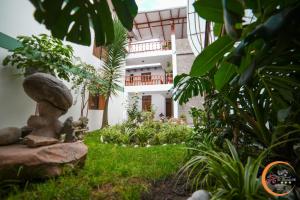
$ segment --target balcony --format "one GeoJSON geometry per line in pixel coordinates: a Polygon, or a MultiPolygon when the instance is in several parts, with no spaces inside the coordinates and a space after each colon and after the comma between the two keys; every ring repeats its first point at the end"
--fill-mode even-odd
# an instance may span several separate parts
{"type": "Polygon", "coordinates": [[[131,53],[140,53],[147,52],[160,51],[164,51],[171,50],[171,42],[169,41],[152,41],[150,42],[133,43],[129,43],[128,48],[128,52],[131,53]]]}
{"type": "Polygon", "coordinates": [[[171,73],[164,75],[149,75],[131,76],[126,76],[125,79],[125,86],[135,86],[152,85],[170,84],[173,84],[173,74],[171,73]]]}

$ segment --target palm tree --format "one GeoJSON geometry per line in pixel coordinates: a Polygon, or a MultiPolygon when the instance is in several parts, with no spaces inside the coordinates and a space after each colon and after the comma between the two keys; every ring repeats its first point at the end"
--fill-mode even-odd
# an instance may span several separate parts
{"type": "Polygon", "coordinates": [[[119,85],[122,74],[122,66],[124,63],[127,52],[126,48],[127,42],[127,32],[119,21],[115,20],[114,22],[114,26],[115,38],[112,44],[105,47],[106,52],[102,68],[101,69],[101,73],[106,83],[102,86],[101,93],[105,98],[105,106],[103,114],[102,123],[102,129],[108,125],[108,106],[110,97],[117,94],[117,91],[121,89],[121,86],[119,85]]]}

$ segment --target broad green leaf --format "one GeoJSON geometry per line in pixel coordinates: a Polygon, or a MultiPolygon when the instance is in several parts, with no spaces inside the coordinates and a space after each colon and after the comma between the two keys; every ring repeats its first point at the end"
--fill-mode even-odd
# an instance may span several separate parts
{"type": "MultiPolygon", "coordinates": [[[[112,15],[110,9],[106,0],[89,1],[85,0],[28,0],[35,6],[34,18],[40,23],[45,24],[46,28],[50,30],[52,35],[57,38],[67,40],[79,44],[90,46],[93,39],[90,31],[90,27],[94,28],[95,36],[96,46],[109,44],[114,40],[114,36],[112,15]]],[[[120,0],[113,2],[117,14],[121,22],[128,30],[132,30],[133,20],[137,13],[137,7],[134,0],[120,0]]]]}
{"type": "MultiPolygon", "coordinates": [[[[100,30],[106,29],[106,31],[113,33],[114,33],[114,34],[107,34],[105,43],[109,43],[114,40],[116,32],[115,34],[114,29],[114,27],[110,25],[113,24],[113,20],[110,18],[106,18],[106,16],[110,15],[109,7],[108,6],[106,2],[107,1],[100,1],[98,8],[98,13],[101,13],[102,18],[94,18],[95,23],[94,24],[95,35],[101,35],[105,34],[100,30]],[[99,23],[96,22],[100,21],[99,22],[99,23]],[[100,26],[102,27],[97,27],[100,26]]],[[[100,45],[101,43],[102,42],[97,39],[100,39],[96,37],[95,39],[96,45],[100,45]]],[[[95,15],[94,17],[96,17],[95,15]]]]}
{"type": "Polygon", "coordinates": [[[224,57],[224,54],[228,52],[232,47],[234,43],[234,41],[228,36],[223,36],[218,39],[206,48],[198,55],[193,64],[190,74],[192,76],[201,76],[207,73],[215,66],[218,61],[224,57]]]}
{"type": "Polygon", "coordinates": [[[216,88],[216,89],[220,91],[224,86],[226,84],[230,81],[235,72],[235,66],[226,62],[224,62],[220,67],[214,76],[214,80],[216,88]]]}
{"type": "Polygon", "coordinates": [[[236,28],[236,24],[242,22],[242,18],[244,15],[244,11],[240,2],[236,2],[235,8],[238,8],[233,11],[234,10],[230,10],[230,0],[222,0],[223,8],[223,16],[225,28],[228,35],[235,39],[237,39],[240,37],[241,31],[236,28]]]}
{"type": "Polygon", "coordinates": [[[254,61],[241,75],[239,80],[239,84],[241,85],[245,85],[245,84],[249,83],[249,82],[253,75],[256,67],[256,63],[254,61]]]}
{"type": "Polygon", "coordinates": [[[210,84],[209,81],[201,77],[192,77],[187,74],[180,74],[175,77],[174,82],[174,90],[173,97],[175,100],[179,100],[179,104],[181,105],[184,103],[188,102],[190,98],[200,95],[203,96],[204,92],[211,90],[210,84]]]}
{"type": "Polygon", "coordinates": [[[223,24],[218,23],[214,23],[213,30],[215,36],[218,37],[221,35],[223,24]]]}
{"type": "MultiPolygon", "coordinates": [[[[198,0],[193,4],[195,9],[199,16],[209,21],[212,21],[218,23],[222,23],[224,22],[223,17],[223,10],[222,1],[220,0],[198,0]]],[[[227,6],[228,10],[235,14],[239,16],[242,15],[243,15],[243,8],[239,0],[228,0],[227,2],[227,6]]]]}
{"type": "Polygon", "coordinates": [[[138,8],[134,0],[112,0],[114,7],[118,16],[118,18],[127,29],[131,31],[133,26],[133,21],[138,12],[138,8]]]}
{"type": "Polygon", "coordinates": [[[198,13],[198,15],[207,20],[212,21],[218,23],[223,23],[223,15],[222,4],[220,0],[198,0],[193,4],[196,12],[198,13]]]}

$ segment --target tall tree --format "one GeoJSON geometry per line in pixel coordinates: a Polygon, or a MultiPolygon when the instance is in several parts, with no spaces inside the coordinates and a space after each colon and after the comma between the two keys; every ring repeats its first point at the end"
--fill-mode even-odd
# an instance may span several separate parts
{"type": "Polygon", "coordinates": [[[101,94],[105,96],[105,106],[103,114],[102,123],[102,129],[108,125],[108,108],[109,100],[112,95],[116,95],[117,91],[122,87],[119,85],[122,74],[122,66],[124,63],[127,52],[126,48],[127,42],[127,32],[119,21],[114,21],[114,26],[115,38],[111,45],[106,46],[106,53],[101,71],[103,78],[106,82],[102,88],[101,94]]]}

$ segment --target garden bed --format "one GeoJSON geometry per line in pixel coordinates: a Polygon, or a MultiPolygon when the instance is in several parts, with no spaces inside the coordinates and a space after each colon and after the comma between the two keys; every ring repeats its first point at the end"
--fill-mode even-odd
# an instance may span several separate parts
{"type": "MultiPolygon", "coordinates": [[[[14,186],[9,188],[10,192],[7,199],[22,199],[26,200],[37,199],[65,199],[63,200],[74,199],[140,199],[144,196],[147,197],[164,183],[169,187],[171,181],[163,182],[169,177],[174,175],[183,163],[186,151],[183,145],[152,146],[149,148],[139,148],[116,146],[112,144],[100,144],[98,133],[92,133],[86,136],[85,141],[89,148],[88,157],[84,168],[76,173],[67,173],[59,178],[37,183],[28,183],[20,187],[14,186]]],[[[0,199],[4,199],[1,195],[0,199]]]]}

